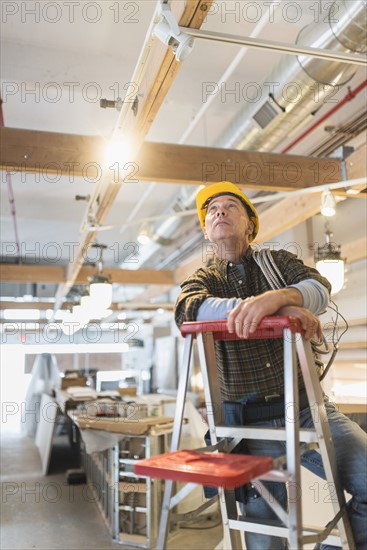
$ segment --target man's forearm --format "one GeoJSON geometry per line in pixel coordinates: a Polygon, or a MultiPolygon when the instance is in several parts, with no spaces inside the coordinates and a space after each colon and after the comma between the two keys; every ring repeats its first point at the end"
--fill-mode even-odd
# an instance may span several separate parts
{"type": "MultiPolygon", "coordinates": [[[[291,291],[295,290],[297,294],[290,294],[290,293],[279,295],[282,303],[279,307],[294,305],[300,306],[310,310],[313,314],[318,315],[325,311],[329,300],[329,296],[327,288],[317,281],[313,279],[308,279],[281,290],[291,291]],[[287,301],[292,299],[293,303],[287,301]]],[[[240,298],[216,298],[212,297],[206,299],[199,308],[197,320],[201,321],[206,320],[218,320],[227,318],[228,311],[232,310],[236,306],[243,300],[240,298]]]]}

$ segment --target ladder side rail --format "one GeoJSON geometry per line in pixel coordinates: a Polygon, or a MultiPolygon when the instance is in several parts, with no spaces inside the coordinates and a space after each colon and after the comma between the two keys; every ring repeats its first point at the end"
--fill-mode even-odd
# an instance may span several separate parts
{"type": "MultiPolygon", "coordinates": [[[[279,436],[281,431],[285,434],[287,453],[287,470],[291,480],[288,500],[290,529],[280,527],[276,529],[288,538],[292,546],[301,548],[303,542],[302,511],[297,490],[301,488],[299,435],[303,441],[315,441],[306,433],[315,431],[324,465],[327,481],[335,486],[338,502],[333,501],[336,523],[340,509],[345,511],[338,523],[343,550],[355,550],[349,519],[346,513],[344,494],[338,478],[336,461],[321,388],[314,365],[314,359],[310,343],[305,341],[298,331],[289,326],[283,326],[285,389],[285,405],[286,423],[285,430],[276,430],[279,436]],[[314,423],[315,430],[299,429],[299,420],[298,383],[296,354],[298,354],[307,394],[311,409],[317,416],[318,421],[314,423]],[[302,433],[307,437],[302,439],[302,433]]],[[[210,331],[198,331],[196,335],[198,342],[200,365],[202,371],[209,426],[213,445],[217,443],[217,436],[231,437],[230,428],[223,427],[223,411],[221,403],[214,339],[218,335],[210,331]]],[[[225,546],[227,550],[242,548],[242,543],[238,529],[243,531],[244,522],[232,519],[236,504],[234,500],[234,491],[219,491],[225,539],[225,546]]],[[[194,333],[186,334],[184,365],[180,377],[177,405],[174,423],[171,451],[177,451],[179,445],[185,400],[189,375],[194,333]]],[[[157,550],[165,549],[169,518],[169,509],[172,493],[172,481],[167,481],[163,503],[157,550]]],[[[246,437],[232,427],[237,433],[232,435],[246,437]]],[[[247,437],[251,437],[250,430],[242,428],[248,432],[247,437]]]]}
{"type": "MultiPolygon", "coordinates": [[[[270,492],[262,482],[264,478],[262,475],[261,477],[251,481],[251,483],[258,491],[275,513],[280,520],[281,520],[285,527],[289,528],[289,515],[286,510],[285,511],[281,505],[270,492]]],[[[275,481],[279,481],[278,479],[275,481]]]]}
{"type": "MultiPolygon", "coordinates": [[[[194,334],[188,334],[185,338],[184,350],[182,367],[179,376],[179,381],[171,443],[170,452],[177,451],[179,447],[183,420],[186,395],[191,367],[191,363],[194,334]]],[[[173,488],[173,480],[166,480],[165,485],[159,527],[157,543],[157,550],[165,550],[167,539],[169,526],[170,510],[170,505],[173,488]]]]}
{"type": "Polygon", "coordinates": [[[194,335],[186,335],[185,339],[182,368],[179,374],[179,380],[176,403],[173,427],[170,450],[173,452],[179,449],[184,413],[185,404],[188,385],[191,368],[194,335]]]}
{"type": "Polygon", "coordinates": [[[216,425],[223,424],[224,419],[221,401],[221,397],[215,350],[214,337],[212,332],[198,333],[197,338],[198,350],[203,380],[205,398],[207,410],[208,424],[212,440],[212,444],[217,444],[216,429],[216,425]]]}
{"type": "Polygon", "coordinates": [[[289,537],[290,548],[303,548],[302,539],[302,516],[301,489],[300,445],[299,442],[299,396],[297,370],[297,362],[295,340],[298,335],[293,333],[285,327],[283,340],[284,354],[284,374],[285,394],[284,392],[286,442],[287,469],[289,478],[288,485],[288,495],[289,537]]]}
{"type": "MultiPolygon", "coordinates": [[[[200,366],[202,374],[207,414],[211,442],[212,446],[217,444],[216,423],[223,423],[223,415],[217,366],[213,332],[197,333],[197,341],[200,366]]],[[[243,547],[239,531],[229,529],[229,516],[235,512],[236,506],[235,496],[233,491],[226,491],[222,488],[218,489],[220,508],[222,516],[224,543],[224,547],[228,550],[238,550],[243,547]]]]}
{"type": "Polygon", "coordinates": [[[335,452],[333,447],[331,433],[324,403],[324,399],[320,384],[314,364],[314,360],[310,342],[299,336],[296,341],[296,345],[306,389],[309,405],[313,415],[314,425],[318,438],[319,447],[323,462],[326,478],[329,484],[335,488],[337,499],[331,499],[333,503],[334,512],[336,516],[340,510],[344,510],[341,520],[338,522],[338,526],[343,550],[356,550],[354,538],[346,508],[346,503],[344,493],[339,478],[337,468],[335,452]]]}

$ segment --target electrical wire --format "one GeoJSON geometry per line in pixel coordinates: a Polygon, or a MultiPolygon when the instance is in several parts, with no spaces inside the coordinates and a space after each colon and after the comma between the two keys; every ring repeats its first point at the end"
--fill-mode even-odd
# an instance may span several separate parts
{"type": "Polygon", "coordinates": [[[180,529],[197,530],[207,529],[211,529],[222,525],[222,520],[219,513],[219,519],[220,520],[215,521],[217,513],[215,513],[213,514],[208,514],[199,519],[194,523],[180,523],[179,526],[180,529]],[[207,525],[204,524],[214,520],[215,523],[207,525]]]}
{"type": "MultiPolygon", "coordinates": [[[[327,306],[336,313],[336,317],[333,321],[332,334],[332,343],[333,347],[332,354],[326,366],[326,368],[318,356],[330,353],[330,347],[323,333],[322,341],[311,340],[311,345],[314,356],[315,364],[319,372],[319,380],[322,381],[328,372],[335,358],[338,348],[338,343],[349,327],[347,321],[339,311],[338,307],[335,302],[330,301],[331,305],[327,306]],[[341,317],[345,324],[345,328],[338,338],[338,318],[341,317]]],[[[253,253],[253,257],[263,273],[272,289],[276,290],[287,286],[285,281],[271,253],[270,249],[262,249],[253,253]]]]}
{"type": "Polygon", "coordinates": [[[333,318],[332,342],[333,346],[333,350],[330,358],[320,377],[321,382],[326,376],[329,370],[333,363],[338,350],[338,344],[343,336],[347,331],[349,327],[348,323],[344,316],[340,313],[337,304],[333,301],[331,301],[331,305],[328,306],[328,308],[335,312],[336,316],[335,321],[333,318]],[[338,320],[339,316],[341,318],[345,325],[344,329],[338,337],[338,320]]]}

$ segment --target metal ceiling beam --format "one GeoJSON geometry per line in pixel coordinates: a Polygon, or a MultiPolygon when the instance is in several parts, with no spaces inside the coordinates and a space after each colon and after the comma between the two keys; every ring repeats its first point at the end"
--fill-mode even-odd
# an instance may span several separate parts
{"type": "MultiPolygon", "coordinates": [[[[225,180],[254,189],[275,191],[293,190],[340,181],[342,177],[343,165],[341,159],[321,158],[261,152],[223,149],[217,148],[144,142],[136,159],[133,178],[137,180],[197,185],[202,182],[210,183],[225,180]]],[[[72,184],[77,176],[87,181],[99,174],[113,179],[115,172],[109,169],[107,174],[102,173],[105,140],[94,136],[83,136],[7,128],[0,129],[1,143],[0,168],[12,172],[34,172],[46,176],[50,174],[65,175],[72,184]]]]}

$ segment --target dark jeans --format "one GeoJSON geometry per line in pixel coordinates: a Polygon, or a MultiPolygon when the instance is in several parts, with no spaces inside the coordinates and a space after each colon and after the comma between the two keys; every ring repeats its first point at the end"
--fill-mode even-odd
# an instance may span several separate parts
{"type": "MultiPolygon", "coordinates": [[[[335,451],[339,475],[343,487],[351,496],[347,506],[357,550],[367,550],[367,435],[357,424],[338,411],[333,403],[326,402],[325,405],[335,451]]],[[[241,507],[248,518],[274,519],[277,517],[264,498],[253,490],[248,491],[248,487],[238,489],[236,496],[241,503],[241,507]]],[[[286,453],[286,446],[284,441],[248,440],[242,442],[236,448],[235,452],[265,456],[277,457],[286,453]]],[[[251,550],[283,550],[287,548],[287,539],[254,533],[245,533],[246,546],[251,550]]],[[[306,468],[321,478],[325,479],[325,474],[320,453],[316,451],[309,451],[301,456],[301,464],[306,468]]],[[[263,482],[270,492],[282,505],[286,510],[287,502],[287,493],[284,483],[274,482],[263,482]]],[[[307,407],[299,412],[300,428],[313,428],[314,422],[311,410],[307,407]]],[[[250,425],[280,428],[285,426],[284,417],[271,420],[257,422],[250,425]]],[[[239,419],[234,418],[232,410],[230,420],[225,414],[225,422],[229,425],[240,425],[239,419]]],[[[330,546],[322,545],[323,550],[334,548],[330,546]]]]}

